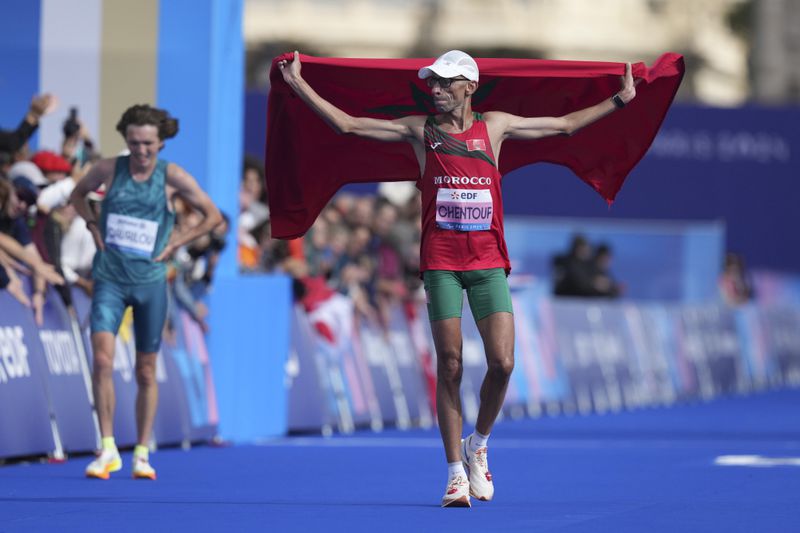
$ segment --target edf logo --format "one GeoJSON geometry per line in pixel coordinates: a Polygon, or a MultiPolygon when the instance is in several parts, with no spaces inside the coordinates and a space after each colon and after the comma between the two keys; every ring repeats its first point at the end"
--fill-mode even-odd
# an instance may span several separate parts
{"type": "Polygon", "coordinates": [[[453,191],[451,196],[453,200],[473,200],[477,199],[477,192],[473,192],[453,191]]]}

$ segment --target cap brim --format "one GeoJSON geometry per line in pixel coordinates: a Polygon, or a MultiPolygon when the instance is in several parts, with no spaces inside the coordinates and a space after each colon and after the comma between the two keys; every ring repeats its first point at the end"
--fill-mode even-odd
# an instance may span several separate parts
{"type": "Polygon", "coordinates": [[[431,66],[424,67],[419,70],[418,75],[420,79],[425,79],[435,74],[436,75],[443,78],[453,78],[462,74],[456,70],[457,69],[444,65],[429,65],[431,66]]]}

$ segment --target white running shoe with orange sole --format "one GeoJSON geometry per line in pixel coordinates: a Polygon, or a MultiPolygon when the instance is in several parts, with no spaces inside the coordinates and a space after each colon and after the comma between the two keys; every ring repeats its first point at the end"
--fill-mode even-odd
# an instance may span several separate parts
{"type": "Polygon", "coordinates": [[[107,480],[109,479],[110,473],[118,471],[122,468],[122,462],[118,450],[101,450],[96,457],[87,467],[85,471],[86,477],[107,480]]]}
{"type": "Polygon", "coordinates": [[[470,451],[469,441],[472,437],[472,434],[466,439],[462,439],[461,443],[462,461],[469,478],[469,489],[470,495],[479,500],[484,501],[489,501],[493,498],[494,492],[494,488],[491,474],[488,468],[487,447],[480,447],[474,453],[470,451]]]}
{"type": "Polygon", "coordinates": [[[156,480],[156,473],[150,464],[147,458],[134,455],[133,462],[132,477],[135,479],[143,479],[156,480]]]}

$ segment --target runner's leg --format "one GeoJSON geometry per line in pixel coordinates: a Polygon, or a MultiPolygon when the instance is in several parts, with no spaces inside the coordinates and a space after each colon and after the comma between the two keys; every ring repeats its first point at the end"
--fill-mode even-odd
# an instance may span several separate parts
{"type": "Polygon", "coordinates": [[[137,444],[147,446],[150,440],[153,424],[158,402],[158,388],[156,378],[156,359],[159,352],[152,352],[146,353],[137,351],[136,364],[136,379],[138,387],[136,402],[137,444]]]}
{"type": "Polygon", "coordinates": [[[461,460],[460,446],[462,427],[462,413],[460,393],[460,388],[463,369],[462,360],[462,345],[461,322],[460,316],[431,322],[432,331],[437,357],[437,417],[448,463],[453,463],[461,460]]]}
{"type": "Polygon", "coordinates": [[[113,380],[113,362],[115,346],[115,334],[105,331],[92,333],[91,338],[93,354],[93,367],[92,376],[94,400],[102,437],[113,437],[113,422],[115,406],[115,394],[113,380]]]}
{"type": "Polygon", "coordinates": [[[478,328],[483,340],[487,361],[487,372],[481,387],[480,394],[481,402],[476,424],[476,430],[485,435],[489,435],[502,406],[514,364],[514,329],[513,314],[506,312],[498,312],[489,315],[477,322],[478,328]]]}

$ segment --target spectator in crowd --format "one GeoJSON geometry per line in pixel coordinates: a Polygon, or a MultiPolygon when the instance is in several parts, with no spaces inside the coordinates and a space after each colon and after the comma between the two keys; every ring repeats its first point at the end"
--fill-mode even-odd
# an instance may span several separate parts
{"type": "Polygon", "coordinates": [[[264,184],[265,179],[263,165],[252,157],[246,155],[245,159],[240,191],[240,204],[239,225],[240,231],[249,232],[269,219],[269,210],[266,204],[266,190],[264,184]]]}
{"type": "Polygon", "coordinates": [[[263,163],[251,156],[245,156],[240,192],[240,209],[238,217],[238,231],[237,240],[239,264],[242,270],[248,272],[257,272],[270,271],[278,267],[282,261],[275,258],[279,255],[290,255],[296,257],[302,256],[302,240],[293,241],[288,243],[288,250],[285,243],[272,242],[267,201],[263,163]]]}
{"type": "MultiPolygon", "coordinates": [[[[16,187],[6,179],[0,179],[0,231],[16,240],[25,250],[28,256],[32,257],[35,263],[42,262],[42,258],[32,240],[27,221],[26,213],[29,205],[18,196],[16,187]]],[[[31,299],[35,322],[41,326],[43,322],[43,310],[46,296],[47,282],[45,277],[38,270],[33,272],[33,295],[31,299]]],[[[21,188],[27,188],[21,184],[21,188]]],[[[27,194],[23,194],[24,199],[27,194]]]]}
{"type": "Polygon", "coordinates": [[[612,249],[608,244],[602,243],[594,248],[584,235],[575,235],[572,239],[568,253],[554,257],[552,265],[553,271],[553,291],[556,296],[583,297],[595,297],[616,298],[622,293],[623,287],[615,281],[611,273],[610,268],[612,257],[612,249]]]}
{"type": "MultiPolygon", "coordinates": [[[[57,271],[66,278],[69,285],[75,284],[91,295],[92,286],[90,278],[91,264],[95,251],[95,246],[91,233],[69,203],[69,197],[77,182],[86,174],[97,155],[92,152],[81,152],[86,161],[81,163],[76,160],[74,164],[61,155],[46,150],[36,153],[31,160],[44,179],[40,194],[29,205],[29,223],[32,228],[32,238],[43,258],[55,266],[57,271]]],[[[72,295],[67,285],[57,291],[70,312],[72,312],[72,295]]],[[[75,135],[70,124],[72,117],[66,121],[64,129],[65,137],[64,143],[70,146],[68,135],[75,135]]],[[[81,136],[88,138],[85,128],[81,136]]],[[[39,176],[34,177],[41,183],[39,176]]]]}
{"type": "Polygon", "coordinates": [[[0,152],[0,179],[8,179],[11,166],[12,166],[12,154],[8,152],[0,152]]]}
{"type": "Polygon", "coordinates": [[[615,281],[610,269],[613,255],[611,246],[605,243],[601,243],[595,248],[593,260],[594,271],[592,277],[592,284],[589,296],[612,298],[617,298],[623,293],[623,286],[615,281]]]}
{"type": "MultiPolygon", "coordinates": [[[[55,272],[51,265],[46,264],[38,257],[27,250],[12,237],[0,232],[0,289],[5,289],[16,299],[27,307],[31,307],[31,301],[24,289],[21,281],[17,275],[17,272],[29,273],[30,272],[24,265],[29,266],[32,271],[50,283],[57,284],[64,284],[63,278],[55,272]]],[[[3,180],[0,178],[0,195],[3,195],[3,180]]]]}
{"type": "Polygon", "coordinates": [[[33,98],[27,111],[21,122],[15,130],[6,130],[0,129],[0,152],[10,153],[12,154],[20,150],[37,129],[40,121],[41,117],[55,109],[57,102],[56,98],[50,94],[42,94],[33,98]]]}
{"type": "Polygon", "coordinates": [[[240,268],[246,272],[284,272],[294,277],[297,297],[309,310],[308,302],[331,297],[330,289],[350,299],[357,317],[375,321],[385,328],[392,307],[420,297],[422,283],[419,277],[420,195],[414,187],[397,191],[384,187],[378,195],[358,195],[345,191],[339,192],[330,202],[304,237],[290,241],[272,240],[263,184],[263,167],[258,162],[246,157],[240,195],[238,254],[240,268]],[[328,286],[323,292],[321,283],[328,286]]]}
{"type": "Polygon", "coordinates": [[[10,160],[11,164],[7,172],[9,179],[13,180],[17,178],[26,178],[38,188],[42,188],[50,184],[45,177],[40,168],[27,158],[27,143],[24,147],[11,155],[10,160]]]}
{"type": "Polygon", "coordinates": [[[584,235],[575,235],[572,239],[568,253],[564,255],[556,256],[553,261],[554,295],[559,296],[587,296],[592,290],[592,279],[594,272],[592,245],[584,235]]]}
{"type": "Polygon", "coordinates": [[[719,287],[720,293],[724,301],[730,305],[739,305],[749,302],[754,296],[754,291],[752,282],[746,268],[745,263],[743,258],[737,254],[733,253],[727,253],[724,260],[723,269],[719,281],[719,287]]]}
{"type": "Polygon", "coordinates": [[[47,181],[48,185],[55,183],[64,179],[71,174],[73,168],[71,163],[59,155],[51,151],[44,150],[38,152],[31,158],[31,162],[35,164],[41,171],[47,181]]]}
{"type": "MultiPolygon", "coordinates": [[[[90,296],[93,294],[92,263],[97,249],[91,233],[87,228],[83,219],[77,213],[73,205],[67,204],[58,213],[57,222],[62,229],[62,236],[60,242],[60,269],[68,283],[80,288],[90,296]]],[[[87,198],[91,210],[99,217],[101,203],[104,196],[104,190],[102,189],[88,193],[87,198]]]]}
{"type": "Polygon", "coordinates": [[[399,213],[396,207],[391,203],[385,200],[380,200],[376,203],[372,227],[373,237],[370,251],[376,262],[374,287],[375,301],[382,324],[386,327],[389,323],[390,313],[393,306],[405,299],[408,293],[405,283],[403,262],[397,236],[394,231],[398,224],[399,213]]]}
{"type": "MultiPolygon", "coordinates": [[[[169,276],[176,302],[206,333],[209,329],[206,319],[209,311],[205,300],[213,278],[213,274],[219,255],[226,245],[225,238],[228,228],[228,217],[222,213],[223,222],[209,232],[180,247],[175,253],[170,265],[171,271],[169,276]]],[[[203,217],[201,212],[179,198],[175,200],[176,210],[176,231],[185,231],[200,224],[203,217]]]]}

